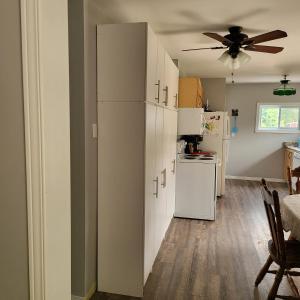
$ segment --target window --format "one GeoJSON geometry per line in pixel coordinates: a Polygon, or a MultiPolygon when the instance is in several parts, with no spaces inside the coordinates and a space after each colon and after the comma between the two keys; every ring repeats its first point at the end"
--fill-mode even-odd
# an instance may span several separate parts
{"type": "Polygon", "coordinates": [[[294,103],[282,103],[278,104],[264,103],[258,103],[257,108],[256,131],[261,132],[291,133],[295,132],[296,133],[300,132],[299,124],[300,104],[294,103]]]}

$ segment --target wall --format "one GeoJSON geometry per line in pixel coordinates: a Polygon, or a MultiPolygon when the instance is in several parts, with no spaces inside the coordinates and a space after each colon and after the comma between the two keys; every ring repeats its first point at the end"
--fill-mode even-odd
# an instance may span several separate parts
{"type": "Polygon", "coordinates": [[[92,138],[92,124],[97,124],[97,95],[96,80],[97,76],[96,57],[96,25],[107,21],[101,14],[92,1],[86,0],[84,3],[84,55],[85,67],[84,71],[85,77],[85,103],[85,154],[85,182],[86,190],[85,194],[86,204],[85,210],[86,224],[85,232],[86,238],[86,272],[85,283],[87,290],[96,285],[97,271],[97,221],[98,179],[97,181],[98,168],[97,139],[92,138]]]}
{"type": "MultiPolygon", "coordinates": [[[[239,131],[237,135],[231,140],[229,157],[229,161],[226,173],[229,175],[238,176],[276,178],[283,178],[283,152],[282,143],[285,141],[292,141],[296,139],[299,134],[258,133],[255,133],[256,117],[256,106],[257,102],[296,102],[300,103],[299,99],[299,95],[284,97],[274,96],[272,92],[274,88],[278,87],[279,83],[273,84],[256,84],[242,84],[226,85],[227,110],[230,111],[234,108],[239,109],[238,125],[239,131]]],[[[300,84],[290,84],[293,86],[300,92],[300,84]]]]}
{"type": "Polygon", "coordinates": [[[1,238],[0,259],[0,294],[1,299],[19,300],[25,300],[29,299],[28,256],[27,233],[26,183],[25,170],[24,128],[23,109],[21,49],[20,14],[20,0],[4,0],[0,2],[0,34],[1,38],[0,75],[0,132],[1,140],[0,155],[1,159],[0,178],[0,201],[1,205],[0,214],[0,234],[1,238]]]}
{"type": "Polygon", "coordinates": [[[68,12],[69,14],[69,47],[70,91],[70,125],[71,129],[70,134],[71,138],[70,142],[71,150],[71,259],[72,281],[72,295],[85,296],[85,247],[85,224],[86,220],[85,215],[85,134],[84,99],[85,95],[84,88],[84,31],[83,0],[70,0],[68,12]]]}
{"type": "Polygon", "coordinates": [[[226,102],[225,98],[226,90],[226,83],[225,78],[201,78],[201,82],[204,89],[204,104],[206,104],[206,100],[208,99],[209,104],[209,108],[210,110],[219,111],[224,111],[226,108],[226,102]]]}
{"type": "Polygon", "coordinates": [[[69,29],[70,51],[70,72],[71,114],[71,155],[72,161],[71,165],[72,179],[72,295],[84,296],[96,287],[97,269],[97,177],[98,170],[97,155],[97,139],[92,137],[92,124],[97,124],[97,95],[96,80],[97,76],[96,59],[96,24],[111,23],[112,21],[101,13],[97,6],[97,0],[69,0],[69,29]]]}

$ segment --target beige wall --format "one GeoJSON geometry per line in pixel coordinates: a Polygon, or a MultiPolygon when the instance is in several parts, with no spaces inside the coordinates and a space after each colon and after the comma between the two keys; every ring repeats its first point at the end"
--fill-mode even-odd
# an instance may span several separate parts
{"type": "MultiPolygon", "coordinates": [[[[228,112],[232,109],[239,109],[239,115],[237,123],[239,130],[238,134],[232,139],[230,144],[229,161],[227,169],[227,175],[239,176],[277,178],[283,178],[283,155],[282,142],[296,140],[299,134],[255,133],[256,115],[256,106],[257,102],[296,102],[300,103],[298,93],[294,96],[285,97],[275,96],[272,93],[273,89],[280,84],[241,84],[227,85],[226,90],[227,106],[228,112]]],[[[300,92],[300,84],[290,84],[293,86],[300,92]]]]}
{"type": "Polygon", "coordinates": [[[0,26],[1,48],[0,55],[0,134],[1,138],[0,155],[1,159],[0,178],[0,234],[1,238],[0,255],[0,298],[14,300],[29,300],[27,226],[26,189],[25,166],[24,133],[23,106],[22,81],[21,48],[20,17],[20,5],[19,0],[2,0],[0,3],[0,26]]]}
{"type": "Polygon", "coordinates": [[[70,120],[71,132],[70,130],[71,139],[70,143],[71,147],[71,241],[71,245],[72,295],[85,296],[85,240],[85,147],[84,93],[84,45],[83,0],[69,0],[69,41],[70,97],[70,120]]]}
{"type": "Polygon", "coordinates": [[[225,99],[226,89],[226,85],[225,78],[201,78],[201,82],[203,86],[204,90],[204,104],[206,104],[206,100],[208,99],[209,104],[209,108],[210,110],[219,111],[224,111],[226,107],[225,99]]]}
{"type": "Polygon", "coordinates": [[[97,101],[96,78],[97,74],[96,63],[96,25],[111,22],[108,18],[104,16],[97,7],[97,0],[69,0],[69,22],[70,56],[70,81],[71,103],[71,153],[72,161],[71,165],[72,179],[72,294],[79,296],[84,296],[96,284],[97,272],[97,174],[98,170],[97,155],[97,139],[92,137],[92,124],[97,124],[97,101]]]}
{"type": "Polygon", "coordinates": [[[91,0],[84,0],[84,51],[85,67],[84,71],[85,77],[85,154],[85,168],[86,172],[85,181],[85,195],[86,203],[85,210],[86,226],[85,230],[86,240],[85,258],[86,268],[85,286],[87,290],[96,282],[97,274],[97,204],[98,194],[97,196],[98,186],[98,168],[97,139],[92,138],[92,124],[97,124],[97,92],[96,81],[97,75],[96,60],[97,56],[96,51],[96,24],[110,23],[110,20],[101,13],[97,7],[97,1],[91,0]]]}

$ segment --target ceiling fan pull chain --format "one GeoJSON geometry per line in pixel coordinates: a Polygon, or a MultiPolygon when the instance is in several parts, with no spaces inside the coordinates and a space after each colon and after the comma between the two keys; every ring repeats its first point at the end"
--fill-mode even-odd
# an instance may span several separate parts
{"type": "Polygon", "coordinates": [[[234,84],[235,83],[234,78],[234,72],[232,70],[231,77],[232,75],[232,79],[231,83],[234,84]]]}

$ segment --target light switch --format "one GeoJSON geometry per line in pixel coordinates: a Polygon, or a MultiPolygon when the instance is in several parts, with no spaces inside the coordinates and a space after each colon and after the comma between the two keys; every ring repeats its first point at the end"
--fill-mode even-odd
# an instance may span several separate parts
{"type": "Polygon", "coordinates": [[[98,136],[98,131],[97,124],[92,124],[92,136],[93,138],[97,138],[98,136]]]}

